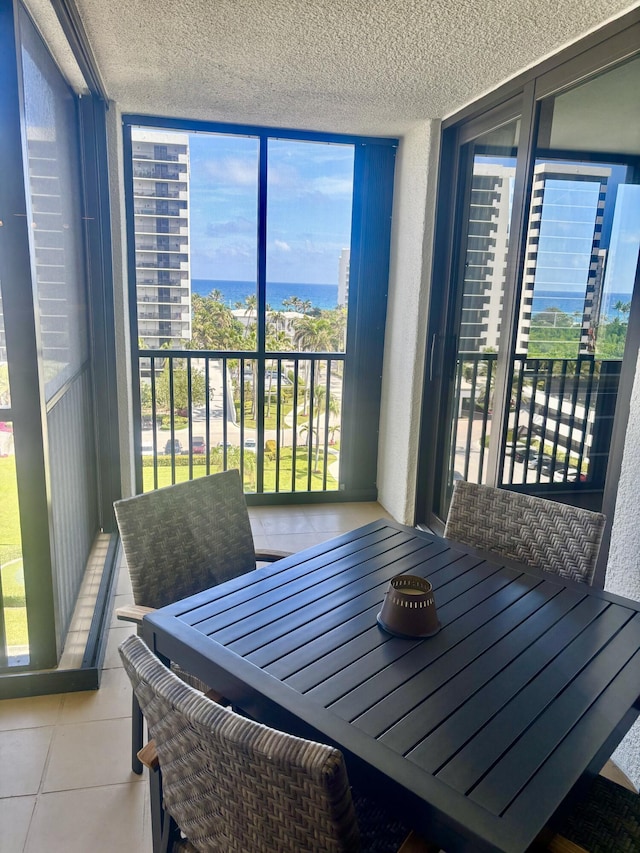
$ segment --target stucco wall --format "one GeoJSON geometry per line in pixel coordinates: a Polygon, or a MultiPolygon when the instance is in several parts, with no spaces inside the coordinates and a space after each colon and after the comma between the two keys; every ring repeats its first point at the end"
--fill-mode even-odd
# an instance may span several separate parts
{"type": "Polygon", "coordinates": [[[428,301],[439,150],[440,122],[434,120],[425,122],[416,127],[401,140],[397,157],[392,222],[390,274],[383,371],[378,463],[378,487],[379,501],[394,518],[403,523],[413,524],[416,486],[416,465],[419,437],[421,394],[425,355],[428,301]]]}
{"type": "MultiPolygon", "coordinates": [[[[634,385],[631,398],[629,420],[618,488],[605,585],[606,590],[640,600],[640,525],[638,521],[638,502],[640,478],[640,371],[637,363],[634,385]]],[[[636,785],[640,787],[640,723],[637,723],[622,742],[613,757],[617,764],[623,769],[636,785]]]]}

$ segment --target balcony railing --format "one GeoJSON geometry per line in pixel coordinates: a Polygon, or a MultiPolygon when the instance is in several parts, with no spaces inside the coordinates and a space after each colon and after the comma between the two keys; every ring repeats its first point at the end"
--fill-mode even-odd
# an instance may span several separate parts
{"type": "MultiPolygon", "coordinates": [[[[582,483],[581,488],[601,489],[604,483],[621,365],[620,360],[599,360],[589,356],[573,359],[531,359],[517,355],[513,360],[506,439],[499,449],[502,462],[502,485],[515,485],[536,490],[542,483],[546,489],[558,488],[555,484],[582,483]]],[[[450,478],[460,477],[478,483],[485,482],[492,424],[497,355],[493,353],[461,355],[456,369],[450,478]]]]}
{"type": "Polygon", "coordinates": [[[250,352],[209,352],[141,350],[139,356],[141,415],[139,473],[144,491],[229,468],[240,469],[246,492],[255,494],[331,491],[339,489],[339,459],[344,353],[275,353],[262,357],[250,352]]]}

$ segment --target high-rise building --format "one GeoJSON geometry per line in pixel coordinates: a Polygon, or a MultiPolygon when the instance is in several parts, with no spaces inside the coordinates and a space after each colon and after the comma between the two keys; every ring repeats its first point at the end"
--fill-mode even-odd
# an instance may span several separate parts
{"type": "Polygon", "coordinates": [[[348,306],[349,284],[350,256],[350,248],[343,248],[340,254],[339,260],[338,279],[338,306],[348,306]]]}
{"type": "Polygon", "coordinates": [[[501,163],[480,161],[474,163],[471,193],[459,338],[459,347],[461,352],[477,353],[498,348],[504,291],[504,278],[509,238],[509,227],[511,204],[511,189],[515,174],[515,167],[501,163]]]}
{"type": "Polygon", "coordinates": [[[603,217],[611,168],[596,165],[563,163],[540,163],[535,168],[526,251],[525,271],[518,329],[518,351],[528,352],[532,313],[536,313],[534,303],[535,297],[558,298],[565,306],[570,299],[574,310],[562,312],[578,320],[581,328],[576,331],[575,345],[569,342],[573,352],[567,351],[566,356],[593,352],[594,332],[598,320],[607,251],[601,247],[603,217]]]}
{"type": "Polygon", "coordinates": [[[181,341],[191,338],[191,289],[189,247],[189,139],[187,134],[138,128],[132,131],[133,192],[135,233],[136,282],[139,336],[146,347],[153,349],[166,344],[172,347],[179,347],[181,341]]]}

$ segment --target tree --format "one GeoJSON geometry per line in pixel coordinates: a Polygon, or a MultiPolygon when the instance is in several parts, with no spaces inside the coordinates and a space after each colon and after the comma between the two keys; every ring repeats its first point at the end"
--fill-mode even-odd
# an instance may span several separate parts
{"type": "Polygon", "coordinates": [[[192,339],[185,344],[185,348],[200,350],[228,350],[241,349],[244,331],[242,323],[234,316],[232,312],[221,300],[221,293],[214,290],[207,298],[197,294],[192,294],[192,339]]]}
{"type": "MultiPolygon", "coordinates": [[[[315,448],[314,473],[319,473],[320,431],[322,415],[326,412],[326,398],[327,400],[326,388],[323,384],[315,387],[314,396],[315,427],[312,427],[309,422],[303,424],[300,430],[300,435],[306,434],[306,443],[308,447],[312,439],[311,436],[315,436],[315,448]]],[[[329,399],[328,406],[330,415],[338,416],[340,411],[338,402],[334,395],[329,394],[329,399]]],[[[329,429],[334,431],[340,428],[337,426],[329,429]]]]}
{"type": "Polygon", "coordinates": [[[206,398],[205,378],[203,371],[191,369],[191,397],[189,401],[189,383],[188,372],[183,359],[174,360],[166,359],[163,369],[156,381],[156,399],[159,406],[168,411],[171,403],[171,380],[173,384],[173,404],[174,410],[188,409],[190,405],[203,405],[206,398]]]}

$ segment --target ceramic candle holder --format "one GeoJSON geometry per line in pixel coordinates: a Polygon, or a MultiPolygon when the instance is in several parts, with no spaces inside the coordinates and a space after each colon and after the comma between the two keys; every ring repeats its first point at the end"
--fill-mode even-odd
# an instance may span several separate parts
{"type": "Polygon", "coordinates": [[[427,579],[411,575],[399,575],[391,579],[381,610],[377,616],[378,624],[387,632],[403,638],[421,638],[433,636],[441,627],[437,616],[432,585],[427,579]]]}

